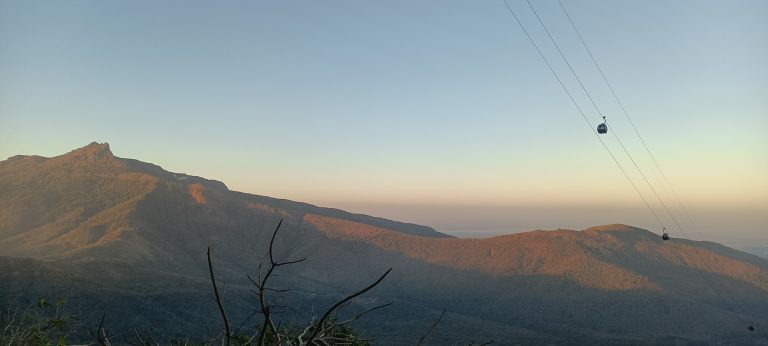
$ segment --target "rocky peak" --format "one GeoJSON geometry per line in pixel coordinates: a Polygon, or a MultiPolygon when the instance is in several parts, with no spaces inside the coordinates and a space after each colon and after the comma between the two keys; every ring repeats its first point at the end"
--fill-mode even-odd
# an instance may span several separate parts
{"type": "Polygon", "coordinates": [[[66,157],[73,162],[101,162],[114,160],[115,158],[111,151],[108,143],[101,143],[93,142],[86,146],[72,151],[63,156],[66,157]]]}

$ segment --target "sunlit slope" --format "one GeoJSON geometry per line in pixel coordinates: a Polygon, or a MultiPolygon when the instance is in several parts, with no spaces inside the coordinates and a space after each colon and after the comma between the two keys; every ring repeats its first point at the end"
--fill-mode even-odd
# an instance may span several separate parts
{"type": "MultiPolygon", "coordinates": [[[[220,276],[227,282],[231,302],[247,302],[251,291],[245,275],[257,275],[275,225],[284,220],[274,248],[280,260],[307,258],[303,263],[282,269],[277,285],[290,288],[294,304],[316,308],[367,284],[386,269],[394,268],[387,280],[360,303],[362,310],[368,304],[392,301],[397,303],[360,322],[363,330],[391,345],[412,344],[445,306],[450,312],[432,343],[452,344],[492,338],[502,345],[509,334],[532,343],[573,344],[654,344],[698,342],[757,344],[768,339],[768,334],[743,334],[751,320],[768,319],[768,261],[715,243],[675,239],[663,242],[658,234],[625,225],[608,225],[582,230],[533,231],[484,239],[456,239],[426,227],[285,200],[231,191],[221,182],[163,170],[159,166],[114,156],[107,145],[94,143],[58,157],[17,156],[0,162],[0,257],[0,295],[31,298],[49,292],[85,299],[83,309],[108,309],[110,314],[136,316],[122,322],[126,328],[142,327],[143,315],[162,316],[152,323],[194,333],[197,324],[182,321],[216,321],[195,315],[211,309],[205,252],[211,246],[220,276]],[[178,294],[196,306],[193,310],[171,305],[178,294]],[[143,303],[107,304],[114,301],[143,303]]],[[[232,316],[248,316],[249,304],[232,304],[232,316]]]]}
{"type": "Polygon", "coordinates": [[[368,223],[398,232],[433,237],[449,237],[430,228],[289,201],[229,191],[223,183],[198,177],[164,171],[158,166],[134,160],[115,157],[107,144],[92,144],[57,157],[16,156],[0,163],[0,254],[44,258],[83,255],[97,255],[137,262],[183,263],[190,255],[197,256],[205,246],[223,243],[237,249],[238,241],[260,236],[259,231],[273,227],[273,217],[300,221],[303,214],[308,212],[368,223]]]}
{"type": "Polygon", "coordinates": [[[676,239],[665,242],[658,236],[648,231],[624,225],[611,225],[591,228],[580,232],[570,230],[538,231],[480,239],[431,239],[404,234],[362,224],[310,214],[303,219],[331,238],[364,242],[386,250],[400,253],[408,257],[463,270],[473,270],[496,275],[549,275],[567,278],[588,287],[610,290],[646,289],[657,290],[665,284],[661,277],[653,280],[660,273],[678,270],[700,271],[715,274],[742,281],[768,292],[768,262],[758,257],[746,255],[748,262],[729,257],[725,247],[718,250],[702,247],[702,243],[676,239]]]}

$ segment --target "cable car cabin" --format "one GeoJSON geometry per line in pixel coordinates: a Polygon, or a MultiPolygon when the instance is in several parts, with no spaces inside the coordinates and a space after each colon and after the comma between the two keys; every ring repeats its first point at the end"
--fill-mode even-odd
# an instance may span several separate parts
{"type": "Polygon", "coordinates": [[[608,130],[607,125],[604,123],[602,123],[597,126],[597,132],[600,134],[606,134],[608,130]]]}
{"type": "Polygon", "coordinates": [[[665,241],[670,239],[670,235],[669,237],[668,233],[665,232],[664,234],[663,232],[662,239],[665,241]]]}

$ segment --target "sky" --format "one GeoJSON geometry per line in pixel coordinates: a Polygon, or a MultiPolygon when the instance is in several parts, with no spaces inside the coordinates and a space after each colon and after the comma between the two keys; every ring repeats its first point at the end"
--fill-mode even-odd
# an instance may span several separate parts
{"type": "MultiPolygon", "coordinates": [[[[461,236],[482,236],[535,229],[580,228],[607,223],[627,223],[659,232],[660,225],[595,136],[593,128],[601,121],[524,0],[508,1],[592,124],[586,124],[501,1],[98,1],[0,1],[0,160],[18,154],[56,156],[94,141],[109,142],[115,155],[159,164],[166,169],[224,181],[233,190],[289,199],[427,225],[461,236]]],[[[676,236],[675,220],[690,237],[732,243],[768,242],[768,1],[622,1],[562,1],[675,191],[671,192],[606,87],[556,1],[538,0],[531,2],[610,124],[610,134],[602,137],[649,204],[676,236]],[[615,131],[650,184],[648,185],[612,135],[615,131]]]]}

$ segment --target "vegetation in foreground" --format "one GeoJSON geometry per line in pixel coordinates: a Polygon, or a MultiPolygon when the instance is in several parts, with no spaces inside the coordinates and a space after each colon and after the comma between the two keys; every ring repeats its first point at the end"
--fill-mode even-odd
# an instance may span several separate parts
{"type": "MultiPolygon", "coordinates": [[[[51,305],[45,298],[41,298],[37,307],[21,310],[12,303],[6,305],[0,317],[0,346],[46,346],[53,345],[60,346],[77,344],[96,345],[126,344],[148,346],[161,345],[154,338],[150,330],[135,330],[119,341],[113,341],[103,324],[92,330],[81,324],[79,316],[68,311],[65,300],[60,299],[51,305]]],[[[257,345],[306,345],[307,332],[314,332],[314,328],[301,329],[290,326],[279,328],[277,334],[267,330],[260,343],[253,334],[237,333],[231,336],[228,341],[222,339],[220,335],[213,335],[205,340],[193,340],[189,338],[181,338],[169,341],[172,346],[196,346],[229,344],[234,346],[257,345]]],[[[317,340],[311,345],[336,345],[365,346],[369,343],[344,323],[329,319],[325,328],[327,335],[317,340]]]]}
{"type": "MultiPolygon", "coordinates": [[[[386,304],[373,307],[346,321],[338,321],[335,315],[338,310],[353,299],[363,294],[376,286],[391,272],[390,268],[374,282],[366,287],[336,302],[316,322],[314,319],[304,326],[282,326],[275,322],[272,312],[275,305],[268,300],[268,294],[278,294],[286,291],[269,288],[268,282],[277,269],[284,266],[302,262],[306,259],[281,262],[275,259],[273,252],[274,241],[282,223],[282,219],[273,232],[269,247],[269,262],[259,274],[259,278],[249,278],[255,287],[253,291],[258,299],[260,307],[252,316],[261,315],[263,319],[262,323],[255,328],[255,333],[251,334],[240,332],[240,328],[249,321],[242,322],[236,330],[231,329],[236,326],[229,319],[222,301],[213,267],[210,247],[207,253],[209,270],[214,296],[221,315],[223,327],[210,331],[210,337],[206,340],[172,340],[171,345],[283,345],[287,346],[314,345],[339,345],[362,346],[369,345],[365,339],[354,332],[348,324],[356,320],[368,312],[390,305],[386,304]]],[[[21,310],[9,303],[0,320],[0,346],[67,345],[72,340],[80,342],[85,341],[90,345],[112,346],[112,338],[104,324],[104,315],[96,330],[82,329],[78,322],[79,317],[66,311],[66,300],[59,299],[52,305],[44,298],[40,298],[36,309],[21,310]]],[[[160,345],[153,336],[151,330],[134,330],[129,338],[123,335],[124,342],[133,345],[151,346],[160,345]]]]}
{"type": "Polygon", "coordinates": [[[66,311],[66,301],[62,299],[57,300],[54,304],[50,304],[45,298],[41,298],[38,302],[36,309],[21,310],[9,301],[0,318],[0,345],[66,345],[69,337],[77,332],[79,317],[66,311]]]}

